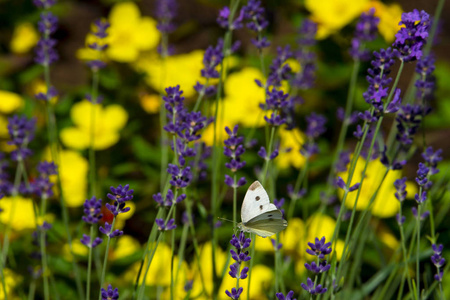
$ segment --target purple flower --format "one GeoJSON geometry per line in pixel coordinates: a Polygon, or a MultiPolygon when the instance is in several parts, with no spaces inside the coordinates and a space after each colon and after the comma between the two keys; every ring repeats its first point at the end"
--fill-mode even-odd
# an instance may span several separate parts
{"type": "Polygon", "coordinates": [[[41,8],[47,9],[54,5],[56,2],[56,0],[33,0],[33,3],[36,7],[41,8]]]}
{"type": "Polygon", "coordinates": [[[163,231],[167,231],[175,229],[177,226],[178,225],[174,224],[175,220],[173,218],[171,219],[166,223],[165,224],[164,219],[160,218],[157,218],[155,221],[158,227],[158,230],[163,231]]]}
{"type": "Polygon", "coordinates": [[[430,175],[433,175],[438,173],[439,171],[440,170],[436,168],[438,161],[439,163],[442,159],[442,149],[439,149],[434,152],[432,147],[430,145],[422,154],[422,156],[430,168],[430,175]]]}
{"type": "Polygon", "coordinates": [[[283,293],[276,293],[276,298],[277,296],[278,300],[297,300],[296,298],[292,298],[294,297],[293,294],[294,296],[294,291],[290,290],[292,291],[288,292],[286,296],[283,295],[283,293]]]}
{"type": "Polygon", "coordinates": [[[346,184],[343,179],[339,176],[338,177],[335,182],[335,185],[340,188],[344,190],[345,191],[351,192],[357,190],[359,188],[360,184],[361,183],[357,183],[352,186],[348,188],[347,188],[346,184]]]}
{"type": "Polygon", "coordinates": [[[114,201],[113,205],[106,203],[105,205],[108,210],[116,216],[121,213],[129,212],[130,208],[129,207],[125,207],[126,203],[126,201],[133,199],[133,194],[134,190],[129,190],[129,183],[124,186],[120,185],[116,188],[115,189],[112,185],[110,188],[112,194],[108,192],[107,197],[110,199],[114,201]]]}
{"type": "Polygon", "coordinates": [[[336,172],[346,172],[347,170],[347,166],[350,162],[350,151],[344,150],[340,152],[338,161],[337,162],[335,168],[336,172]]]}
{"type": "MultiPolygon", "coordinates": [[[[425,212],[421,214],[420,219],[421,221],[426,219],[429,215],[430,213],[429,211],[425,211],[425,212]]],[[[418,212],[416,207],[412,207],[411,209],[412,213],[415,218],[418,218],[418,212]]]]}
{"type": "Polygon", "coordinates": [[[249,0],[246,6],[242,7],[241,13],[243,14],[244,20],[248,21],[246,24],[247,28],[259,34],[256,39],[251,39],[251,43],[260,50],[269,46],[270,44],[266,37],[264,37],[260,34],[269,24],[265,16],[265,9],[261,5],[261,1],[255,0],[249,0]]]}
{"type": "Polygon", "coordinates": [[[243,26],[244,11],[241,8],[239,15],[234,21],[230,22],[229,21],[230,14],[230,10],[227,5],[219,11],[219,15],[217,19],[217,23],[223,28],[226,28],[231,31],[242,28],[243,26]]]}
{"type": "Polygon", "coordinates": [[[326,263],[328,262],[326,260],[322,260],[324,261],[321,261],[317,264],[313,261],[311,264],[305,263],[305,268],[310,271],[314,273],[322,273],[328,271],[331,267],[331,265],[326,263]]]}
{"type": "MultiPolygon", "coordinates": [[[[58,60],[59,56],[54,48],[56,44],[56,40],[49,37],[56,31],[58,23],[58,18],[50,12],[46,11],[41,13],[40,17],[40,21],[38,23],[38,29],[42,36],[40,40],[39,40],[35,49],[35,55],[36,53],[35,61],[43,66],[47,66],[58,60]]],[[[48,8],[46,5],[44,9],[48,8]]]]}
{"type": "Polygon", "coordinates": [[[426,186],[428,182],[428,176],[430,173],[430,168],[429,168],[423,163],[419,163],[418,169],[417,172],[417,176],[415,179],[418,185],[421,186],[426,186]]]}
{"type": "Polygon", "coordinates": [[[325,116],[317,114],[313,112],[308,116],[306,118],[307,124],[307,128],[305,132],[308,138],[314,139],[318,137],[323,134],[326,130],[325,124],[327,120],[325,116]]]}
{"type": "Polygon", "coordinates": [[[268,76],[266,86],[272,86],[277,88],[281,87],[281,82],[288,79],[291,74],[291,70],[290,65],[286,63],[288,59],[293,57],[293,53],[289,45],[282,47],[277,47],[277,55],[270,66],[270,70],[268,76]]]}
{"type": "Polygon", "coordinates": [[[379,18],[374,16],[375,10],[376,9],[372,8],[367,13],[363,12],[356,26],[354,37],[352,40],[352,46],[350,50],[350,54],[355,60],[358,59],[364,61],[369,60],[370,56],[368,49],[364,49],[364,43],[375,40],[378,29],[379,18]]]}
{"type": "Polygon", "coordinates": [[[422,193],[415,194],[415,199],[418,204],[420,204],[426,201],[427,197],[427,191],[422,191],[422,193]]]}
{"type": "Polygon", "coordinates": [[[245,177],[242,177],[234,181],[234,179],[228,175],[225,175],[225,179],[224,183],[233,188],[237,188],[246,184],[247,182],[245,177]]]}
{"type": "Polygon", "coordinates": [[[27,148],[29,143],[34,139],[34,134],[35,130],[36,118],[28,119],[24,116],[22,117],[15,115],[8,119],[8,124],[7,126],[11,141],[7,141],[9,145],[15,145],[18,149],[11,151],[11,158],[15,161],[19,161],[24,159],[32,154],[31,150],[27,148]]]}
{"type": "Polygon", "coordinates": [[[315,238],[315,243],[308,242],[310,249],[307,249],[306,252],[311,255],[316,256],[320,259],[324,259],[325,255],[326,255],[330,254],[332,250],[331,246],[331,242],[325,243],[325,237],[320,238],[322,239],[315,238]]]}
{"type": "Polygon", "coordinates": [[[201,71],[201,76],[205,78],[219,78],[219,72],[217,71],[217,67],[222,61],[224,57],[223,52],[223,40],[219,39],[217,44],[215,47],[211,46],[208,47],[205,52],[203,59],[203,63],[204,67],[201,71]]]}
{"type": "Polygon", "coordinates": [[[396,40],[392,45],[398,49],[398,58],[406,62],[413,61],[422,58],[422,49],[426,42],[428,37],[428,33],[431,23],[430,16],[423,10],[419,12],[416,8],[411,12],[403,13],[399,25],[403,25],[395,36],[396,40]]]}
{"type": "Polygon", "coordinates": [[[409,147],[412,143],[415,135],[420,125],[422,118],[428,112],[423,110],[422,106],[418,105],[413,105],[407,104],[403,106],[400,106],[400,109],[396,117],[397,126],[396,124],[397,130],[396,138],[400,143],[403,147],[409,147]]]}
{"type": "Polygon", "coordinates": [[[89,224],[96,224],[102,217],[101,210],[102,204],[102,200],[100,199],[97,200],[95,196],[94,196],[90,199],[86,199],[85,203],[84,204],[84,216],[82,216],[82,220],[85,222],[89,224]]]}
{"type": "Polygon", "coordinates": [[[113,289],[111,285],[112,284],[109,284],[106,290],[102,288],[101,289],[101,294],[102,300],[115,300],[119,299],[119,295],[118,288],[113,289]]]}
{"type": "Polygon", "coordinates": [[[404,223],[406,219],[406,217],[404,216],[399,215],[401,214],[396,214],[396,220],[399,226],[402,226],[404,223]]]}
{"type": "Polygon", "coordinates": [[[302,67],[297,73],[295,73],[291,80],[291,85],[299,90],[303,90],[311,88],[314,84],[315,80],[316,64],[316,56],[312,49],[316,42],[315,38],[317,30],[317,24],[309,19],[305,19],[302,23],[299,32],[300,37],[296,43],[301,47],[293,54],[298,61],[302,67]]]}
{"type": "Polygon", "coordinates": [[[58,91],[57,90],[54,86],[50,86],[46,93],[42,93],[42,92],[35,94],[35,98],[38,100],[47,101],[49,101],[58,95],[58,91]]]}
{"type": "Polygon", "coordinates": [[[156,0],[156,8],[155,13],[158,21],[157,28],[161,33],[166,34],[173,32],[176,28],[176,26],[173,22],[177,12],[177,2],[174,0],[156,0]]]}
{"type": "Polygon", "coordinates": [[[274,239],[271,239],[271,242],[273,247],[275,251],[277,251],[281,249],[283,245],[282,243],[276,243],[278,242],[274,239]]]}
{"type": "Polygon", "coordinates": [[[99,228],[99,231],[104,234],[110,238],[118,237],[119,236],[123,235],[123,231],[119,230],[120,229],[113,230],[112,225],[107,222],[105,222],[104,227],[105,225],[104,229],[101,225],[99,228]]]}
{"type": "Polygon", "coordinates": [[[285,212],[283,208],[282,208],[285,202],[285,199],[283,198],[279,199],[281,200],[275,199],[273,201],[274,205],[278,208],[277,209],[281,211],[284,216],[285,212]]]}
{"type": "Polygon", "coordinates": [[[276,149],[269,155],[267,153],[266,149],[263,147],[261,147],[257,154],[262,158],[268,161],[269,160],[271,160],[277,157],[279,153],[279,151],[280,150],[276,149]]]}
{"type": "Polygon", "coordinates": [[[406,182],[407,178],[405,177],[401,178],[403,179],[399,179],[395,180],[394,185],[396,189],[395,196],[400,202],[403,202],[406,198],[407,193],[406,188],[406,182]]]}
{"type": "MultiPolygon", "coordinates": [[[[110,26],[108,21],[100,19],[96,19],[98,20],[94,21],[93,31],[91,33],[98,39],[94,42],[87,45],[89,48],[99,53],[98,57],[108,48],[108,44],[106,43],[105,39],[108,35],[107,30],[110,26]]],[[[102,60],[97,59],[93,60],[88,60],[87,65],[91,68],[92,72],[96,72],[106,66],[106,63],[102,60]]],[[[92,96],[89,101],[93,103],[99,103],[98,99],[92,99],[92,96]]]]}
{"type": "Polygon", "coordinates": [[[232,288],[231,291],[231,292],[227,290],[225,292],[231,299],[235,300],[239,299],[240,296],[243,291],[243,289],[241,286],[237,291],[236,288],[232,288]]]}
{"type": "Polygon", "coordinates": [[[244,267],[241,271],[240,268],[242,263],[250,260],[249,252],[244,250],[250,246],[251,240],[250,238],[246,238],[244,232],[240,232],[239,238],[233,235],[231,241],[230,239],[230,243],[234,246],[236,250],[232,249],[230,250],[231,256],[236,262],[230,266],[229,275],[233,278],[237,278],[244,279],[247,277],[247,273],[249,269],[248,267],[244,267]]]}
{"type": "Polygon", "coordinates": [[[415,85],[417,88],[417,92],[416,96],[418,99],[431,100],[433,97],[433,92],[435,88],[435,78],[433,75],[435,68],[435,59],[433,55],[430,55],[422,57],[418,61],[416,65],[416,71],[420,76],[415,83],[415,85]]]}
{"type": "Polygon", "coordinates": [[[83,233],[83,238],[81,239],[80,240],[82,244],[83,244],[89,248],[94,248],[100,244],[101,244],[103,240],[101,238],[97,237],[95,238],[93,242],[91,242],[91,238],[88,235],[84,234],[83,233]]]}
{"type": "Polygon", "coordinates": [[[312,295],[321,294],[325,293],[327,290],[327,288],[322,288],[322,285],[320,284],[319,283],[316,287],[313,281],[308,277],[307,279],[307,283],[301,283],[301,287],[307,291],[312,295]]]}

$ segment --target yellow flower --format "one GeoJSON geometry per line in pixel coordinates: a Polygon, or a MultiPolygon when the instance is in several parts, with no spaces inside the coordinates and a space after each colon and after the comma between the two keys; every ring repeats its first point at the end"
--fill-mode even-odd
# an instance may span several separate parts
{"type": "Polygon", "coordinates": [[[37,43],[39,39],[39,35],[31,23],[26,22],[18,25],[19,26],[15,27],[13,32],[12,37],[10,44],[10,48],[13,53],[18,54],[22,54],[26,53],[32,49],[37,43]]]}
{"type": "Polygon", "coordinates": [[[140,57],[134,66],[137,70],[145,73],[147,84],[155,90],[158,91],[167,87],[172,86],[180,85],[180,89],[184,91],[183,96],[189,98],[196,94],[194,87],[197,81],[204,82],[201,76],[201,70],[203,67],[203,63],[202,63],[204,51],[200,50],[196,50],[189,53],[170,56],[163,61],[156,53],[151,53],[140,57]]]}
{"type": "MultiPolygon", "coordinates": [[[[255,78],[264,82],[262,73],[258,69],[247,67],[238,72],[230,74],[226,80],[224,86],[226,96],[223,101],[219,104],[219,108],[217,126],[218,142],[223,141],[226,136],[224,129],[225,125],[232,129],[237,124],[247,127],[251,127],[255,126],[259,127],[264,125],[264,112],[260,109],[259,104],[264,102],[265,98],[265,94],[264,90],[256,85],[255,78]]],[[[213,145],[214,128],[213,123],[205,129],[202,137],[204,142],[209,145],[213,145]]],[[[213,105],[212,112],[216,109],[213,105]]]]}
{"type": "Polygon", "coordinates": [[[375,8],[375,16],[379,17],[380,21],[378,27],[380,33],[386,41],[390,43],[394,41],[395,35],[401,27],[399,24],[403,11],[400,5],[394,3],[387,5],[380,1],[372,1],[368,3],[367,7],[370,8],[372,7],[375,8]]]}
{"type": "Polygon", "coordinates": [[[279,155],[275,160],[276,164],[281,168],[286,168],[290,166],[297,168],[301,168],[305,163],[306,159],[300,152],[302,146],[305,140],[305,135],[296,128],[292,130],[287,130],[283,127],[279,130],[280,142],[280,151],[279,155]]]}
{"type": "Polygon", "coordinates": [[[22,97],[21,97],[17,94],[12,92],[1,90],[0,91],[0,112],[5,114],[9,114],[19,109],[23,106],[24,103],[22,97]]]}
{"type": "MultiPolygon", "coordinates": [[[[12,269],[4,268],[3,270],[5,281],[6,293],[8,297],[8,299],[16,300],[21,298],[16,296],[14,293],[14,288],[24,279],[19,275],[18,275],[11,270],[12,269]]],[[[3,298],[4,294],[3,286],[1,283],[0,285],[0,294],[3,298]]]]}
{"type": "MultiPolygon", "coordinates": [[[[76,238],[75,237],[72,241],[72,251],[74,255],[78,256],[87,257],[88,253],[88,249],[87,246],[81,243],[80,239],[76,238]]],[[[65,243],[63,247],[62,252],[64,259],[68,261],[72,261],[73,259],[72,253],[71,253],[70,249],[69,244],[65,243]]]]}
{"type": "Polygon", "coordinates": [[[160,34],[156,27],[156,21],[149,17],[142,17],[138,7],[134,2],[122,2],[114,5],[109,15],[110,27],[108,31],[109,35],[106,42],[110,45],[106,51],[107,56],[112,60],[120,62],[135,62],[140,52],[153,49],[156,47],[160,39],[160,34]]]}
{"type": "Polygon", "coordinates": [[[120,259],[125,258],[134,254],[140,249],[140,245],[139,241],[132,237],[128,235],[123,235],[118,239],[112,255],[115,260],[119,260],[120,259]]]}
{"type": "Polygon", "coordinates": [[[9,136],[8,127],[7,129],[8,122],[7,118],[5,116],[1,115],[0,116],[0,137],[3,138],[8,138],[9,136]]]}
{"type": "MultiPolygon", "coordinates": [[[[394,180],[401,178],[401,171],[396,171],[390,170],[380,188],[379,187],[387,168],[378,160],[374,160],[369,162],[366,172],[361,191],[356,207],[357,210],[362,210],[366,209],[375,191],[379,188],[379,190],[371,208],[372,214],[381,218],[393,217],[399,210],[399,203],[394,194],[396,191],[394,185],[394,180]]],[[[366,162],[363,158],[358,158],[351,185],[361,181],[361,175],[366,162]]],[[[349,192],[345,204],[348,209],[352,209],[356,200],[357,192],[349,192]]],[[[339,174],[346,183],[348,176],[348,171],[339,174]]],[[[344,192],[340,188],[338,192],[342,199],[344,192]]],[[[410,195],[416,192],[408,188],[408,194],[410,195]]]]}
{"type": "Polygon", "coordinates": [[[10,197],[6,197],[2,198],[0,202],[0,206],[3,210],[0,216],[0,222],[4,224],[9,223],[12,229],[18,231],[29,229],[35,229],[37,224],[34,213],[32,200],[28,198],[24,198],[20,196],[15,197],[17,198],[10,197]]]}
{"type": "Polygon", "coordinates": [[[158,113],[160,110],[161,101],[161,97],[158,95],[154,94],[148,95],[150,94],[144,94],[140,96],[139,100],[142,107],[147,113],[152,114],[158,113]]]}
{"type": "MultiPolygon", "coordinates": [[[[87,180],[88,164],[87,160],[77,152],[68,150],[64,150],[59,152],[60,165],[57,167],[60,174],[62,188],[65,202],[68,207],[78,207],[82,205],[86,199],[87,180]]],[[[50,151],[48,149],[46,155],[46,160],[50,161],[51,159],[50,151]]]]}
{"type": "Polygon", "coordinates": [[[321,39],[325,38],[329,35],[338,31],[346,25],[353,21],[356,18],[366,9],[368,0],[349,0],[351,1],[343,0],[305,0],[305,6],[311,13],[310,19],[318,23],[317,39],[321,39]]]}
{"type": "Polygon", "coordinates": [[[110,105],[104,108],[99,104],[93,104],[86,100],[84,100],[72,106],[71,113],[71,118],[75,125],[75,127],[64,128],[60,133],[63,144],[70,148],[82,150],[88,148],[90,143],[91,110],[95,109],[94,138],[94,149],[99,150],[103,150],[108,148],[117,143],[120,137],[119,132],[126,124],[128,117],[127,113],[120,105],[110,105]]]}

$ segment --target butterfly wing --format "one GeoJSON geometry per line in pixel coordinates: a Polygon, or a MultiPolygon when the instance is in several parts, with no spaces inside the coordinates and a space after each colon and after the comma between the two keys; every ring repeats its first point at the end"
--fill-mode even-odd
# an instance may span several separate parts
{"type": "Polygon", "coordinates": [[[243,224],[243,229],[248,232],[252,232],[262,237],[266,237],[271,236],[283,230],[287,227],[287,221],[282,218],[282,214],[278,209],[273,211],[269,211],[257,216],[249,221],[243,224]]]}
{"type": "Polygon", "coordinates": [[[241,219],[244,224],[248,222],[254,218],[263,214],[267,212],[277,210],[276,206],[270,202],[269,197],[267,193],[259,181],[256,181],[250,185],[244,198],[241,210],[241,219]]]}

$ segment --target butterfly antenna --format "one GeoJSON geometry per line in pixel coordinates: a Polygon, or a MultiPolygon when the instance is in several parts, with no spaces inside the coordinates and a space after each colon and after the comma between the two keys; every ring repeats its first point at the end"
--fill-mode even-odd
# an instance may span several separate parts
{"type": "Polygon", "coordinates": [[[233,221],[225,218],[218,217],[218,219],[233,223],[235,223],[233,221]]]}

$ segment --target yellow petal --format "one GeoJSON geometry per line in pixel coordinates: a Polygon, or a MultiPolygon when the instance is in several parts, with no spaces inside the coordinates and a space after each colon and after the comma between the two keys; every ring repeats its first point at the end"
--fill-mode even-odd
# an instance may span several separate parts
{"type": "Polygon", "coordinates": [[[113,104],[108,106],[104,108],[103,113],[101,117],[101,120],[103,124],[103,128],[107,130],[119,130],[123,128],[125,126],[128,119],[128,114],[124,108],[122,106],[113,104]]]}
{"type": "Polygon", "coordinates": [[[138,25],[135,29],[133,37],[134,38],[134,42],[136,46],[139,50],[149,50],[154,48],[158,45],[160,38],[160,33],[156,27],[157,23],[155,20],[149,17],[143,17],[138,25]]]}
{"type": "Polygon", "coordinates": [[[12,92],[1,90],[0,91],[0,112],[7,114],[11,113],[19,109],[23,106],[23,99],[17,94],[12,92]]]}
{"type": "Polygon", "coordinates": [[[110,46],[106,51],[106,53],[109,59],[119,62],[126,63],[130,63],[135,61],[138,57],[139,52],[137,48],[128,46],[125,41],[122,41],[121,44],[110,44],[110,46]]]}
{"type": "Polygon", "coordinates": [[[23,23],[15,27],[10,44],[10,48],[12,52],[18,54],[22,54],[26,53],[32,49],[37,43],[39,39],[39,36],[36,30],[32,24],[27,22],[28,23],[23,23]]]}
{"type": "Polygon", "coordinates": [[[109,21],[111,25],[110,31],[115,25],[123,26],[127,24],[131,24],[137,22],[140,18],[141,14],[137,5],[133,2],[121,2],[114,5],[111,10],[109,16],[109,21]]]}
{"type": "Polygon", "coordinates": [[[33,208],[33,204],[31,199],[21,197],[20,195],[16,197],[5,197],[1,199],[0,206],[3,210],[0,215],[0,222],[4,224],[9,223],[12,229],[16,231],[19,231],[27,229],[32,229],[36,228],[36,221],[33,208]]]}
{"type": "Polygon", "coordinates": [[[88,148],[90,143],[89,136],[83,131],[78,128],[74,127],[68,127],[70,128],[65,128],[61,130],[60,135],[61,140],[64,145],[69,148],[74,149],[82,150],[88,148]]]}

